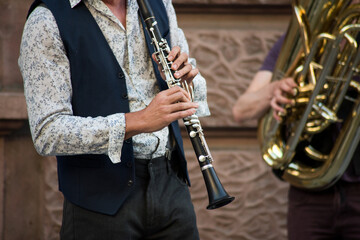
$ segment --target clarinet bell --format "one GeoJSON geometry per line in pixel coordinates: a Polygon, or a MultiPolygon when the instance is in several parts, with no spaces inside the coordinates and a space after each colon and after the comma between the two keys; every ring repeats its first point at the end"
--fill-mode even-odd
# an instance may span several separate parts
{"type": "Polygon", "coordinates": [[[203,171],[202,171],[204,179],[208,194],[209,201],[209,205],[207,207],[208,210],[216,209],[226,205],[232,202],[235,198],[228,195],[228,194],[223,187],[220,181],[215,172],[214,168],[209,168],[203,171]]]}

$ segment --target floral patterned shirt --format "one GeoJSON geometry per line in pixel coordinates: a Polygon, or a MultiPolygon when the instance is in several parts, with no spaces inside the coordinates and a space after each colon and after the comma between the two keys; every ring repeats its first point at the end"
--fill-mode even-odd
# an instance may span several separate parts
{"type": "MultiPolygon", "coordinates": [[[[72,92],[69,61],[66,54],[55,19],[50,11],[45,6],[39,6],[30,15],[25,25],[20,50],[19,65],[23,78],[31,132],[35,147],[40,154],[45,155],[100,154],[107,154],[113,163],[120,163],[121,151],[125,134],[126,121],[124,112],[102,117],[81,117],[73,115],[71,102],[72,92]]],[[[130,108],[131,112],[138,111],[147,107],[159,90],[150,56],[147,49],[142,26],[138,16],[138,6],[135,0],[127,0],[126,29],[103,2],[99,0],[83,0],[99,26],[125,74],[130,108]]],[[[133,136],[134,157],[139,158],[152,158],[164,155],[168,139],[169,129],[165,127],[159,131],[151,133],[144,133],[133,136]]],[[[182,30],[178,27],[175,12],[170,0],[163,0],[169,19],[171,46],[180,46],[183,52],[188,52],[188,46],[182,30]]],[[[196,114],[200,116],[206,116],[210,114],[206,99],[206,84],[204,79],[199,73],[194,79],[195,101],[200,104],[196,114]]],[[[69,0],[72,8],[82,1],[80,0],[69,0]]],[[[189,62],[195,67],[196,63],[194,59],[189,58],[189,62]]]]}

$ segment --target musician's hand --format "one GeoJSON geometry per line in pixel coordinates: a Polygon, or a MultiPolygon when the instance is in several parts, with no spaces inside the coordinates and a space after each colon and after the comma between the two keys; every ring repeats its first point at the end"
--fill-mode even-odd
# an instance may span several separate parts
{"type": "Polygon", "coordinates": [[[158,94],[156,96],[146,108],[137,112],[125,113],[126,123],[126,139],[137,134],[142,133],[154,132],[159,130],[169,125],[173,121],[193,115],[198,107],[198,104],[191,101],[189,94],[183,89],[177,86],[166,90],[162,91],[158,94]]]}
{"type": "Polygon", "coordinates": [[[297,88],[297,84],[294,82],[293,78],[285,78],[279,81],[272,82],[270,86],[272,88],[273,94],[270,104],[273,109],[273,113],[274,118],[280,121],[281,119],[280,115],[285,113],[286,112],[283,106],[287,104],[289,104],[294,105],[294,100],[290,97],[295,95],[295,89],[297,88]]]}
{"type": "MultiPolygon", "coordinates": [[[[181,50],[179,46],[175,46],[170,52],[168,55],[168,61],[172,61],[173,62],[171,68],[172,70],[176,71],[174,75],[174,77],[178,79],[181,78],[182,81],[186,81],[191,87],[192,85],[192,81],[195,76],[200,72],[197,68],[193,68],[191,64],[188,61],[188,54],[184,52],[181,52],[181,50]]],[[[162,70],[162,68],[157,61],[155,57],[155,55],[153,55],[153,59],[158,63],[159,70],[163,79],[166,80],[162,70]]]]}

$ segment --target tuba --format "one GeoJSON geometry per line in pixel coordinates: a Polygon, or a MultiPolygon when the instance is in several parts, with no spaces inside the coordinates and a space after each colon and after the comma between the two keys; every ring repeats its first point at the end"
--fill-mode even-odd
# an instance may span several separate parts
{"type": "Polygon", "coordinates": [[[281,117],[281,121],[277,121],[273,116],[272,108],[263,116],[259,123],[258,136],[261,146],[261,153],[264,160],[273,170],[276,175],[296,187],[312,190],[321,190],[332,186],[343,174],[347,168],[358,145],[360,137],[360,92],[359,75],[360,53],[358,45],[360,41],[360,4],[355,4],[350,0],[293,0],[292,5],[293,13],[283,45],[274,70],[272,81],[277,81],[284,77],[293,77],[298,86],[294,98],[295,105],[287,105],[283,106],[286,111],[281,117]]]}

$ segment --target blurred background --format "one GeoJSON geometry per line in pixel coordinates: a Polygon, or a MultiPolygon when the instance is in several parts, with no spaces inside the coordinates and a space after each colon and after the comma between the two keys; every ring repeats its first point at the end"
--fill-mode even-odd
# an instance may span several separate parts
{"type": "MultiPolygon", "coordinates": [[[[178,24],[184,31],[190,46],[190,56],[196,58],[200,70],[207,80],[208,100],[212,116],[201,120],[207,142],[215,160],[214,164],[217,174],[228,193],[236,198],[233,203],[215,210],[205,210],[208,203],[207,193],[201,172],[186,132],[183,128],[184,141],[192,185],[191,192],[197,215],[198,226],[202,240],[229,240],[286,239],[287,184],[274,177],[270,169],[261,159],[257,137],[257,122],[253,121],[240,125],[233,121],[231,109],[237,98],[247,87],[272,45],[286,29],[291,12],[289,0],[172,0],[178,15],[178,24]]],[[[58,240],[62,216],[62,195],[58,192],[56,166],[56,158],[39,156],[33,146],[28,125],[26,107],[23,91],[23,84],[17,63],[21,36],[27,12],[33,0],[0,0],[0,240],[58,240]]]]}

